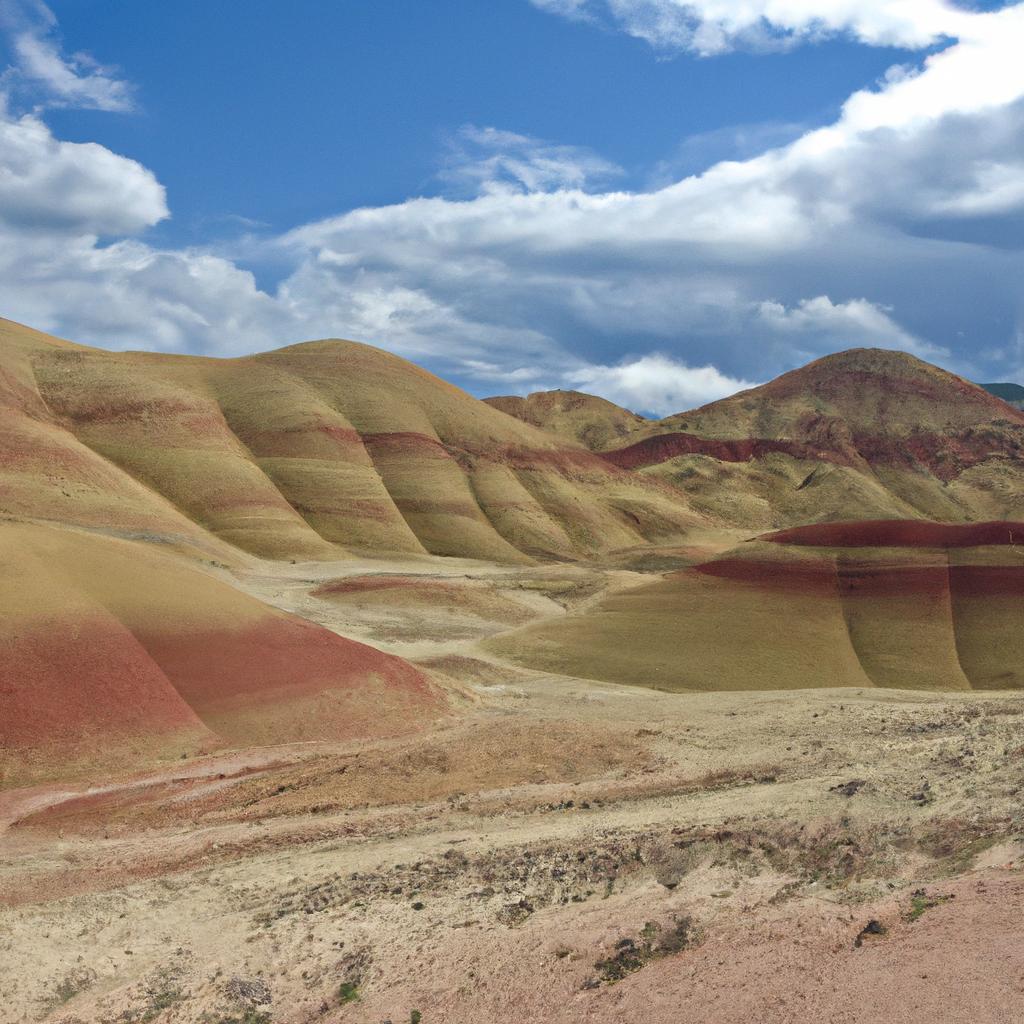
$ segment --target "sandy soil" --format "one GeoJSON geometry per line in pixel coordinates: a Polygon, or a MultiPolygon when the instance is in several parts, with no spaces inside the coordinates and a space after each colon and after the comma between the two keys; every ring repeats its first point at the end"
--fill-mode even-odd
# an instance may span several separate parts
{"type": "Polygon", "coordinates": [[[1016,1023],[1024,1019],[1024,695],[858,690],[669,694],[532,672],[497,661],[479,643],[515,620],[559,616],[650,578],[628,567],[609,571],[583,566],[501,569],[478,562],[426,559],[263,566],[233,581],[264,600],[429,667],[450,690],[453,714],[410,738],[230,751],[131,777],[90,779],[0,794],[0,1022],[221,1024],[578,1022],[737,1024],[1016,1023]],[[329,581],[380,573],[419,577],[423,586],[395,589],[395,601],[327,600],[312,593],[329,581]],[[502,615],[475,617],[451,587],[486,589],[502,615]],[[446,584],[447,603],[422,599],[431,579],[446,584]]]}

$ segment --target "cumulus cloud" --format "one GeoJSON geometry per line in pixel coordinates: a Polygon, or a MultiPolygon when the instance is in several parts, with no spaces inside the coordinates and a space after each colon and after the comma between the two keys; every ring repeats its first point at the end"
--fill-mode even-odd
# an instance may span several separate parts
{"type": "Polygon", "coordinates": [[[598,395],[634,411],[664,416],[696,407],[754,386],[752,382],[727,376],[711,365],[691,367],[659,352],[615,365],[593,365],[573,370],[566,374],[566,381],[575,388],[598,395]]]}
{"type": "Polygon", "coordinates": [[[99,144],[58,141],[40,119],[29,114],[15,119],[0,117],[0,224],[35,234],[118,235],[133,234],[169,216],[164,189],[151,172],[134,160],[119,156],[99,144]]]}
{"type": "Polygon", "coordinates": [[[793,308],[774,301],[763,301],[758,308],[758,320],[776,334],[813,337],[817,344],[832,349],[865,346],[897,348],[930,360],[949,359],[949,350],[915,337],[893,321],[887,312],[863,298],[835,304],[827,295],[801,300],[793,308]]]}
{"type": "MultiPolygon", "coordinates": [[[[816,22],[803,4],[707,2],[690,8],[729,22],[729,40],[760,19],[801,40],[823,32],[847,32],[865,40],[918,45],[956,30],[956,41],[851,96],[834,124],[812,131],[765,134],[763,145],[643,192],[614,190],[615,167],[591,152],[492,128],[465,127],[455,134],[441,171],[446,194],[349,212],[221,251],[162,250],[145,242],[145,230],[168,215],[165,193],[151,170],[101,147],[55,139],[38,112],[19,117],[0,106],[0,312],[93,344],[236,354],[314,337],[345,336],[382,345],[485,393],[565,385],[590,390],[642,412],[674,412],[720,396],[837,348],[868,344],[905,349],[963,372],[1002,377],[1018,369],[1024,251],[1013,225],[1024,224],[1024,3],[991,13],[966,12],[941,3],[818,4],[816,22]],[[246,263],[286,268],[272,291],[260,290],[246,263]]],[[[589,18],[595,3],[547,0],[546,7],[589,18]]]]}

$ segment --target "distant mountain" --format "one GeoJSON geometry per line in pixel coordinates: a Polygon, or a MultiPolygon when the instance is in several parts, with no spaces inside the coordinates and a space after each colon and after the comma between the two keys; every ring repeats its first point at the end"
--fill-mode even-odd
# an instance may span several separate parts
{"type": "Polygon", "coordinates": [[[614,464],[659,476],[688,493],[695,508],[717,521],[761,529],[828,519],[923,517],[949,521],[1024,517],[1024,415],[984,389],[905,353],[859,348],[825,357],[765,384],[695,410],[650,422],[632,433],[621,448],[603,453],[614,464]]]}
{"type": "Polygon", "coordinates": [[[1016,383],[1006,382],[1002,383],[987,383],[978,385],[983,389],[1019,409],[1024,409],[1024,386],[1016,383]]]}
{"type": "Polygon", "coordinates": [[[533,393],[524,398],[517,396],[499,396],[483,399],[486,403],[506,413],[563,439],[580,443],[592,451],[602,451],[620,444],[622,438],[643,426],[647,421],[642,417],[602,398],[572,390],[553,390],[533,393]]]}

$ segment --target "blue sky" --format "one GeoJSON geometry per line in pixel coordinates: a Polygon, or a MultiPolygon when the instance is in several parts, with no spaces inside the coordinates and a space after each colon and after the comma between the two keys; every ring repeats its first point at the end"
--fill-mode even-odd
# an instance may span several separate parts
{"type": "MultiPolygon", "coordinates": [[[[161,227],[161,239],[175,245],[204,241],[216,219],[230,213],[265,222],[278,231],[358,206],[381,205],[436,192],[447,139],[464,124],[488,126],[594,150],[626,171],[614,184],[632,188],[646,187],[660,162],[674,160],[684,140],[730,127],[827,124],[851,91],[911,54],[866,48],[838,39],[785,56],[736,53],[711,61],[688,57],[657,60],[643,41],[557,19],[522,0],[350,0],[341,3],[246,0],[245,4],[190,2],[128,4],[97,0],[52,3],[67,50],[87,50],[103,63],[116,64],[137,87],[138,113],[124,118],[77,110],[55,110],[47,119],[62,138],[101,143],[154,169],[167,190],[174,216],[161,227]]],[[[699,170],[716,157],[733,155],[726,140],[708,139],[679,170],[699,170]]]]}
{"type": "Polygon", "coordinates": [[[1019,378],[1024,372],[1021,296],[1024,194],[1024,4],[960,7],[938,0],[491,0],[246,3],[0,0],[0,251],[0,314],[92,344],[233,355],[326,335],[354,337],[404,354],[481,395],[557,386],[588,389],[647,412],[675,412],[835,350],[860,344],[902,348],[975,378],[1019,378]]]}

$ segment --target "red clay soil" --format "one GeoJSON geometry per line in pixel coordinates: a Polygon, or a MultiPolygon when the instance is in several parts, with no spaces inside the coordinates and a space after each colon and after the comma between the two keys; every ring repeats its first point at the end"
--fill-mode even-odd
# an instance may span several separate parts
{"type": "Polygon", "coordinates": [[[134,626],[131,630],[116,619],[67,619],[21,629],[16,637],[0,641],[0,746],[10,754],[60,747],[68,757],[117,761],[130,740],[193,740],[208,746],[219,738],[237,742],[247,740],[252,718],[265,706],[259,737],[273,743],[312,738],[343,738],[359,730],[376,735],[402,730],[408,716],[441,711],[442,698],[419,669],[401,659],[338,635],[310,622],[273,613],[239,630],[225,627],[197,630],[184,621],[161,628],[134,626]],[[322,694],[332,696],[334,711],[308,704],[322,694]]]}
{"type": "Polygon", "coordinates": [[[185,731],[205,732],[201,721],[138,639],[114,617],[64,620],[19,630],[18,635],[0,640],[0,746],[9,749],[78,742],[85,736],[117,737],[185,731]]]}
{"type": "Polygon", "coordinates": [[[1000,521],[958,525],[912,520],[861,520],[863,521],[821,523],[787,529],[765,535],[759,539],[773,543],[803,546],[839,548],[961,548],[981,546],[1024,546],[1024,523],[1000,521]]]}
{"type": "Polygon", "coordinates": [[[704,575],[751,585],[767,590],[786,593],[849,598],[918,597],[941,597],[949,592],[958,597],[1024,597],[1024,566],[984,566],[962,565],[909,566],[848,563],[837,565],[830,560],[816,563],[755,560],[730,558],[703,563],[694,569],[704,575]]]}
{"type": "Polygon", "coordinates": [[[237,706],[309,695],[328,689],[357,689],[374,679],[385,689],[396,690],[434,704],[433,692],[425,676],[409,663],[371,647],[340,636],[313,623],[300,619],[268,616],[260,623],[238,630],[138,632],[143,645],[191,707],[201,714],[237,706]]]}
{"type": "Polygon", "coordinates": [[[426,593],[450,591],[453,587],[449,584],[407,576],[362,576],[331,581],[320,586],[311,592],[314,596],[323,597],[371,592],[399,590],[414,590],[426,593]]]}
{"type": "Polygon", "coordinates": [[[835,402],[858,401],[861,394],[870,393],[883,394],[895,410],[909,402],[970,407],[979,420],[1008,420],[1024,424],[1024,413],[976,385],[951,373],[938,372],[912,357],[894,353],[882,371],[855,369],[849,362],[858,358],[865,350],[852,350],[822,358],[770,381],[754,390],[776,401],[802,397],[809,394],[835,402]],[[933,370],[932,374],[913,371],[915,366],[933,370]],[[902,372],[897,368],[901,362],[907,363],[902,372]]]}
{"type": "Polygon", "coordinates": [[[837,589],[837,572],[834,563],[829,560],[814,562],[789,562],[729,557],[714,560],[694,566],[694,570],[703,575],[751,585],[764,589],[792,593],[835,596],[837,589]]]}
{"type": "Polygon", "coordinates": [[[1024,445],[1019,437],[983,429],[939,433],[919,432],[903,436],[856,434],[842,440],[820,437],[812,441],[763,438],[726,439],[706,438],[687,433],[675,432],[653,436],[621,449],[600,453],[600,457],[621,468],[634,469],[660,464],[678,456],[694,454],[705,455],[724,462],[738,463],[776,453],[783,453],[796,459],[822,461],[845,466],[867,465],[910,469],[923,467],[945,482],[954,479],[967,469],[996,456],[1016,459],[1024,456],[1024,445]]]}

